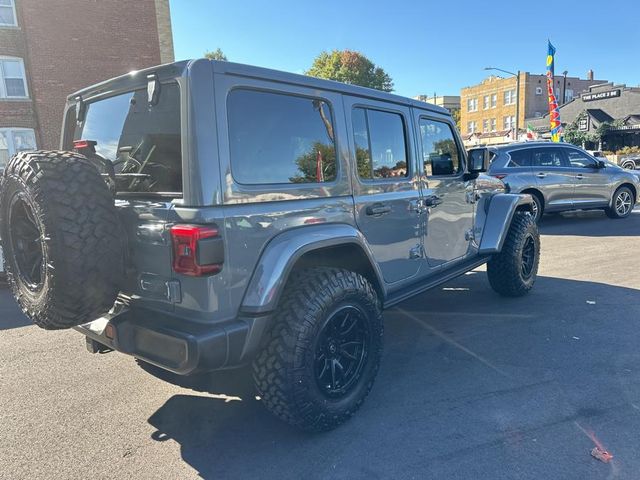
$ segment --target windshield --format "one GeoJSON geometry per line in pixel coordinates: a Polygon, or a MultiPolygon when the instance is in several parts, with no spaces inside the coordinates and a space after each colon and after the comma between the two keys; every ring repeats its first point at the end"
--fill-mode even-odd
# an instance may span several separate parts
{"type": "Polygon", "coordinates": [[[74,133],[73,141],[84,140],[87,145],[81,151],[97,164],[117,192],[146,192],[178,194],[182,193],[181,146],[179,90],[178,84],[163,84],[157,104],[149,105],[146,89],[137,90],[87,104],[84,121],[77,126],[74,133]]]}

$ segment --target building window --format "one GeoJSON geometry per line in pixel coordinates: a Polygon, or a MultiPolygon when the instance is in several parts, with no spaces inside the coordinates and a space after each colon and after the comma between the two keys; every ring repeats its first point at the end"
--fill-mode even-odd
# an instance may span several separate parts
{"type": "Polygon", "coordinates": [[[0,98],[27,98],[28,96],[25,71],[22,59],[9,57],[0,57],[0,98]]]}
{"type": "Polygon", "coordinates": [[[496,108],[497,106],[497,94],[492,94],[491,97],[491,108],[496,108]]]}
{"type": "Polygon", "coordinates": [[[496,118],[492,118],[491,121],[491,131],[494,132],[497,130],[497,123],[496,118]]]}
{"type": "Polygon", "coordinates": [[[336,178],[336,152],[332,109],[328,103],[321,99],[244,89],[236,89],[229,94],[227,107],[229,127],[231,168],[233,177],[239,183],[248,185],[333,182],[336,178]]]}
{"type": "Polygon", "coordinates": [[[542,95],[543,91],[542,87],[536,87],[536,95],[542,95]]]}
{"type": "Polygon", "coordinates": [[[515,127],[515,116],[505,116],[503,119],[503,126],[504,130],[510,130],[515,127]]]}
{"type": "Polygon", "coordinates": [[[14,0],[0,0],[0,27],[17,27],[17,20],[14,0]]]}
{"type": "Polygon", "coordinates": [[[468,111],[470,112],[474,112],[478,110],[478,99],[476,98],[471,98],[473,99],[468,99],[467,102],[468,111]]]}
{"type": "Polygon", "coordinates": [[[36,144],[34,130],[22,128],[0,128],[0,171],[4,169],[9,159],[16,153],[20,151],[31,150],[36,150],[36,144]]]}
{"type": "Polygon", "coordinates": [[[483,133],[488,133],[489,129],[489,121],[488,119],[484,119],[483,122],[483,133]]]}
{"type": "Polygon", "coordinates": [[[574,96],[574,91],[571,89],[567,89],[565,92],[565,97],[564,101],[565,103],[570,101],[573,100],[574,96]]]}
{"type": "Polygon", "coordinates": [[[504,92],[504,105],[514,105],[516,102],[516,92],[513,88],[512,90],[508,90],[504,92]]]}
{"type": "Polygon", "coordinates": [[[483,109],[485,110],[489,109],[489,101],[490,97],[488,95],[483,97],[483,109]]]}
{"type": "Polygon", "coordinates": [[[475,121],[469,121],[467,125],[467,133],[470,134],[476,133],[477,127],[477,122],[475,121]]]}

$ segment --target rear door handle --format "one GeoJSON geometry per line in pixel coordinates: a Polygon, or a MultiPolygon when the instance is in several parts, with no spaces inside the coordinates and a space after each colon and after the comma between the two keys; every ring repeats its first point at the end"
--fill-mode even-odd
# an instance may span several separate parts
{"type": "Polygon", "coordinates": [[[546,173],[540,172],[535,175],[539,178],[544,178],[548,175],[546,173]]]}
{"type": "Polygon", "coordinates": [[[377,203],[369,206],[366,209],[366,214],[370,216],[379,216],[391,212],[391,206],[382,204],[381,203],[377,203]]]}

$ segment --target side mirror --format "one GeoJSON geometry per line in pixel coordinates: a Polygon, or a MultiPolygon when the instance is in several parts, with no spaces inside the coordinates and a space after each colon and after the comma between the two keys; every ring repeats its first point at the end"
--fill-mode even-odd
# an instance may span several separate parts
{"type": "Polygon", "coordinates": [[[476,148],[468,150],[468,172],[474,174],[482,173],[488,171],[490,163],[490,158],[491,154],[487,148],[481,147],[483,148],[476,148]]]}
{"type": "Polygon", "coordinates": [[[602,169],[606,167],[606,163],[602,160],[597,159],[597,168],[602,169]]]}

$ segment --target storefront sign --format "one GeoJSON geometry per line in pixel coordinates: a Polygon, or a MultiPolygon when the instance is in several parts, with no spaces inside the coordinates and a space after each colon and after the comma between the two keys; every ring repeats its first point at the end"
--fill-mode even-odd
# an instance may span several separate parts
{"type": "Polygon", "coordinates": [[[590,122],[590,118],[588,115],[580,118],[578,122],[578,130],[581,131],[587,131],[589,130],[590,122]]]}
{"type": "Polygon", "coordinates": [[[601,100],[606,99],[620,97],[621,93],[620,88],[615,90],[607,91],[595,93],[591,93],[582,95],[582,100],[586,102],[589,101],[601,100]]]}

